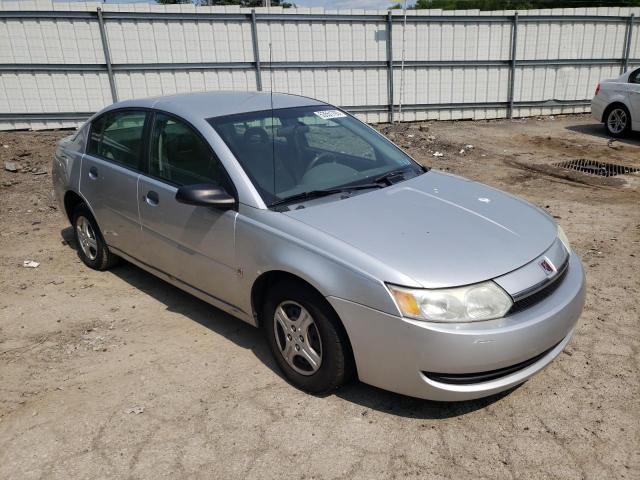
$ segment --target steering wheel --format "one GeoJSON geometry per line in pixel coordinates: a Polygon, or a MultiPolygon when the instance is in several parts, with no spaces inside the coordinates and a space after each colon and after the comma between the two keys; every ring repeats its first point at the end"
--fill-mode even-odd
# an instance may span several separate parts
{"type": "Polygon", "coordinates": [[[328,162],[336,163],[337,160],[334,154],[330,152],[324,152],[317,155],[310,163],[306,169],[305,173],[311,170],[319,164],[322,163],[330,163],[328,162]]]}
{"type": "Polygon", "coordinates": [[[267,132],[263,128],[259,127],[250,127],[244,132],[243,137],[244,142],[249,143],[258,144],[256,143],[262,144],[266,144],[270,141],[267,132]],[[251,138],[255,136],[259,136],[259,141],[257,142],[251,138]]]}

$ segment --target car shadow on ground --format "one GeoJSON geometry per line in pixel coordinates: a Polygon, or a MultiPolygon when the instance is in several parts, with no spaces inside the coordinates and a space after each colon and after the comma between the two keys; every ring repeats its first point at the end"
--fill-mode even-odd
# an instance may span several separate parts
{"type": "MultiPolygon", "coordinates": [[[[277,372],[277,365],[271,359],[268,347],[262,338],[262,332],[248,324],[199,299],[125,260],[122,260],[107,273],[113,274],[136,289],[145,293],[164,305],[168,311],[180,314],[200,324],[213,332],[223,336],[243,348],[250,349],[266,365],[275,372],[277,372]]],[[[61,231],[62,238],[71,249],[77,251],[72,228],[68,227],[61,231]]]]}
{"type": "Polygon", "coordinates": [[[567,130],[578,133],[589,135],[600,138],[610,140],[624,144],[640,146],[640,132],[630,132],[628,136],[623,138],[614,138],[609,135],[608,134],[605,128],[602,124],[595,123],[591,124],[572,125],[565,127],[567,130]]]}
{"type": "MultiPolygon", "coordinates": [[[[287,383],[272,357],[261,330],[250,325],[185,292],[165,281],[126,261],[122,261],[109,271],[136,289],[145,293],[165,305],[168,311],[183,315],[241,347],[250,350],[264,364],[287,383]]],[[[424,400],[410,397],[380,389],[360,382],[356,379],[334,393],[337,397],[366,408],[401,417],[425,419],[443,419],[463,415],[488,406],[503,398],[518,387],[493,396],[471,401],[449,403],[424,400]]],[[[72,228],[68,227],[61,231],[62,238],[71,249],[77,251],[72,228]]]]}

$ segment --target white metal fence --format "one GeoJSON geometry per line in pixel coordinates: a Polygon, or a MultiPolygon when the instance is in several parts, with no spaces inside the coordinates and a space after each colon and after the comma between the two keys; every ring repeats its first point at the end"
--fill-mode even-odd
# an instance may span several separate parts
{"type": "Polygon", "coordinates": [[[259,8],[254,11],[232,7],[211,7],[61,3],[45,1],[0,2],[0,129],[75,127],[91,113],[116,100],[191,91],[214,90],[274,90],[318,98],[343,107],[370,121],[473,118],[478,119],[588,111],[588,104],[598,80],[617,76],[626,69],[640,64],[639,8],[603,8],[484,12],[427,10],[407,12],[406,25],[401,11],[384,11],[259,8]]]}

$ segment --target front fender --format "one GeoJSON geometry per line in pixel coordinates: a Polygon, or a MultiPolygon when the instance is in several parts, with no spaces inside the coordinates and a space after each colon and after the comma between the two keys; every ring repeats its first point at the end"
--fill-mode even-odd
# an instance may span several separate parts
{"type": "MultiPolygon", "coordinates": [[[[351,301],[390,314],[398,314],[397,309],[383,281],[345,259],[333,255],[310,242],[257,220],[241,214],[238,218],[236,226],[236,248],[237,262],[243,273],[242,279],[243,289],[241,309],[252,312],[251,297],[251,289],[258,277],[269,271],[282,271],[297,276],[311,285],[325,297],[335,297],[351,301]]],[[[272,212],[268,212],[273,215],[282,215],[272,212]]]]}

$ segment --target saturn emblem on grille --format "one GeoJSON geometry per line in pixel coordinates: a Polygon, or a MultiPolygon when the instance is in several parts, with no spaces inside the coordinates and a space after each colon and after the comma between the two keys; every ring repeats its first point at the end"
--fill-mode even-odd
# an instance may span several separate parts
{"type": "Polygon", "coordinates": [[[557,270],[554,264],[546,257],[545,256],[539,264],[545,273],[546,276],[549,277],[553,276],[557,271],[557,270]]]}

